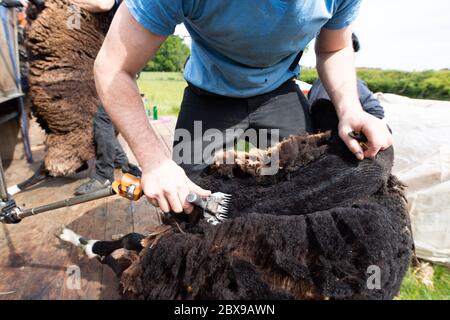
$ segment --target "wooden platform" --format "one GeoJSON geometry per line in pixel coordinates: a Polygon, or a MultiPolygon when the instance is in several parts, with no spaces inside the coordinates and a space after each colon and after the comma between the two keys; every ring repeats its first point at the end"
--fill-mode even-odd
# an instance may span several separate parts
{"type": "MultiPolygon", "coordinates": [[[[111,270],[95,260],[90,260],[80,254],[77,248],[61,242],[56,236],[63,224],[87,238],[110,240],[112,235],[133,232],[145,232],[146,227],[159,222],[157,210],[144,199],[133,203],[123,198],[112,197],[72,207],[60,209],[25,219],[17,225],[0,225],[0,299],[119,299],[118,280],[111,270]]],[[[19,206],[29,207],[41,205],[72,196],[75,188],[88,179],[76,180],[65,178],[52,178],[14,197],[19,206]]],[[[28,178],[36,169],[44,154],[43,145],[34,145],[33,150],[36,164],[28,165],[25,160],[14,160],[6,170],[6,179],[9,186],[28,178]]],[[[170,155],[175,119],[153,124],[166,147],[166,152],[170,155]]],[[[130,154],[129,148],[125,144],[124,149],[130,154]]],[[[129,158],[134,159],[131,153],[129,158]]]]}

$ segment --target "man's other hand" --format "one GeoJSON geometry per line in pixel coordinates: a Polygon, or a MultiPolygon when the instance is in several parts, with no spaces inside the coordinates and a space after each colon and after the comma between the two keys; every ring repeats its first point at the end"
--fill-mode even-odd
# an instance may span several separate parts
{"type": "Polygon", "coordinates": [[[341,116],[339,122],[339,136],[345,143],[352,153],[356,156],[358,160],[362,160],[365,158],[372,158],[376,156],[379,151],[389,148],[393,143],[393,138],[385,122],[367,113],[360,108],[358,110],[352,111],[348,111],[341,116]],[[364,151],[357,141],[349,136],[351,131],[361,132],[368,138],[368,149],[364,151]]]}
{"type": "Polygon", "coordinates": [[[185,212],[190,213],[193,208],[191,204],[186,201],[187,196],[191,191],[202,197],[206,197],[210,195],[210,191],[201,188],[195,184],[188,178],[183,169],[170,159],[166,159],[159,164],[159,165],[149,169],[144,168],[142,178],[142,182],[144,193],[152,204],[159,206],[162,211],[166,213],[170,211],[177,213],[185,212]]]}

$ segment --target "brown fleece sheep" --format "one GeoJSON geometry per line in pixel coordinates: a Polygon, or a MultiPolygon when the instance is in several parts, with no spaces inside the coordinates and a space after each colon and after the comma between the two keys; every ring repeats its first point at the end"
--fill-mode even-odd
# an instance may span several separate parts
{"type": "Polygon", "coordinates": [[[46,132],[46,141],[47,153],[44,161],[45,167],[52,176],[63,176],[73,173],[86,161],[94,157],[92,118],[99,103],[95,88],[92,69],[95,58],[102,43],[111,19],[108,14],[91,14],[81,9],[79,17],[80,21],[79,28],[75,27],[76,15],[68,0],[47,0],[43,11],[37,14],[29,14],[29,25],[26,31],[26,42],[29,53],[30,65],[29,83],[30,87],[29,93],[33,112],[41,126],[46,132]],[[72,23],[72,28],[67,27],[72,23]]]}

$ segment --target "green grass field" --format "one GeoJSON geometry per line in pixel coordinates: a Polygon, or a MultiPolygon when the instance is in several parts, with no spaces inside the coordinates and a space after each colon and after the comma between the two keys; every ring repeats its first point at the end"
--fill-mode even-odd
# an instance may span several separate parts
{"type": "Polygon", "coordinates": [[[450,271],[448,267],[433,265],[433,287],[428,287],[422,283],[418,277],[414,275],[412,268],[409,269],[407,275],[403,281],[398,299],[401,300],[450,300],[450,271]]]}
{"type": "Polygon", "coordinates": [[[138,85],[141,93],[144,93],[148,100],[151,107],[156,105],[158,108],[158,115],[160,116],[177,115],[179,111],[180,106],[183,96],[184,89],[187,85],[181,73],[171,72],[166,73],[164,72],[142,72],[138,80],[138,85]]]}
{"type": "MultiPolygon", "coordinates": [[[[159,116],[173,116],[178,114],[186,83],[181,73],[148,72],[142,72],[138,82],[141,93],[144,93],[148,99],[151,106],[158,105],[158,112],[159,116]]],[[[407,275],[404,279],[398,299],[405,300],[426,300],[431,299],[450,300],[450,272],[448,268],[440,266],[433,266],[434,272],[433,280],[434,284],[433,288],[428,287],[422,283],[413,273],[412,269],[409,270],[407,275]]],[[[246,146],[240,146],[240,149],[244,150],[246,146]]]]}
{"type": "MultiPolygon", "coordinates": [[[[358,69],[358,76],[363,79],[374,92],[378,91],[403,95],[414,98],[450,100],[450,70],[415,72],[404,72],[388,70],[368,69],[358,69]]],[[[166,73],[162,72],[142,72],[138,82],[141,93],[144,93],[148,99],[151,107],[158,105],[159,115],[177,115],[178,113],[184,90],[186,83],[181,73],[171,72],[166,73]]],[[[315,69],[302,69],[301,79],[307,82],[312,83],[317,77],[317,73],[315,69]]]]}

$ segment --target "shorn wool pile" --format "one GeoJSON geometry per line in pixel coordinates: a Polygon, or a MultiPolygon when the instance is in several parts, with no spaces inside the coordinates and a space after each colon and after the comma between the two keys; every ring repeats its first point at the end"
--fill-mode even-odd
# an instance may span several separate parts
{"type": "Polygon", "coordinates": [[[392,299],[397,294],[413,253],[413,244],[409,219],[403,194],[404,187],[391,173],[393,161],[393,148],[380,152],[375,159],[356,160],[336,134],[328,132],[313,135],[290,137],[269,150],[255,152],[256,159],[248,160],[249,154],[237,154],[235,163],[211,165],[199,183],[202,187],[231,194],[230,219],[217,225],[208,224],[202,217],[202,212],[196,208],[193,214],[184,216],[167,215],[163,226],[158,226],[148,235],[130,234],[116,241],[91,241],[91,250],[117,272],[125,297],[137,299],[392,299]],[[276,175],[264,176],[259,174],[262,165],[257,159],[279,151],[280,169],[276,175]],[[119,247],[129,249],[112,252],[119,247]]]}
{"type": "Polygon", "coordinates": [[[73,173],[78,169],[88,160],[94,158],[94,151],[92,120],[99,101],[96,93],[93,75],[93,66],[96,55],[101,46],[111,20],[111,16],[107,14],[90,14],[71,5],[69,0],[46,0],[44,9],[37,14],[29,13],[29,24],[26,31],[26,44],[29,52],[30,66],[29,81],[30,89],[29,94],[33,112],[41,126],[46,132],[46,141],[47,153],[45,157],[45,168],[52,176],[63,176],[73,173]]]}

